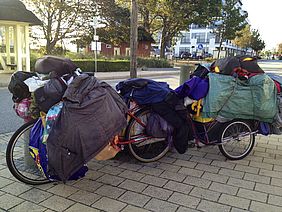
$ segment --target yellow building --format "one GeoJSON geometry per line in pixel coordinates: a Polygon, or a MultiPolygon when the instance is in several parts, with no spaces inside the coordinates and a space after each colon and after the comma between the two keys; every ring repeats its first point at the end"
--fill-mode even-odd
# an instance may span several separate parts
{"type": "Polygon", "coordinates": [[[40,25],[41,22],[31,11],[27,10],[23,3],[18,0],[0,0],[0,72],[9,72],[17,70],[30,71],[30,62],[29,39],[29,26],[34,25],[40,25]]]}

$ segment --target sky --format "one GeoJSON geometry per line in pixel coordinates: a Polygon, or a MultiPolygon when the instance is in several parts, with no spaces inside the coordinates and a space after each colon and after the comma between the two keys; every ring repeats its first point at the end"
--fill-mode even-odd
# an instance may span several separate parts
{"type": "Polygon", "coordinates": [[[266,45],[266,50],[272,50],[277,47],[279,43],[282,43],[282,20],[281,16],[282,10],[282,0],[242,0],[243,5],[242,8],[248,12],[248,19],[252,29],[257,29],[259,32],[266,45]]]}

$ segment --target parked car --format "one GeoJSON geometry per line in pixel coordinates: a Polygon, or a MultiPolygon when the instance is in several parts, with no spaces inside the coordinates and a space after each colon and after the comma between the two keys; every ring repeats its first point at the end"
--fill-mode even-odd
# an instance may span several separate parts
{"type": "Polygon", "coordinates": [[[180,59],[189,59],[191,57],[191,53],[185,52],[184,52],[180,54],[180,59]]]}

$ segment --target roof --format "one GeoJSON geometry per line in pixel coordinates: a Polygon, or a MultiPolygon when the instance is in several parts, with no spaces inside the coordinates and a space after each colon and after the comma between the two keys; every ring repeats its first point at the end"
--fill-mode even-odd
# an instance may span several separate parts
{"type": "Polygon", "coordinates": [[[31,11],[27,10],[25,6],[21,1],[17,0],[0,0],[0,20],[12,21],[25,22],[29,23],[32,25],[38,25],[42,24],[41,22],[31,11]]]}

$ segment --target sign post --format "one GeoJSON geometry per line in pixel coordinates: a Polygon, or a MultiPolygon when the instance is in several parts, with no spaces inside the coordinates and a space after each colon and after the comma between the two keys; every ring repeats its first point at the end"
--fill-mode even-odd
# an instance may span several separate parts
{"type": "Polygon", "coordinates": [[[96,28],[97,30],[99,23],[98,18],[99,17],[95,16],[94,15],[92,25],[94,29],[94,37],[93,39],[96,44],[95,47],[96,45],[94,52],[94,75],[95,77],[95,73],[97,72],[97,42],[99,39],[99,38],[96,34],[96,28]]]}

